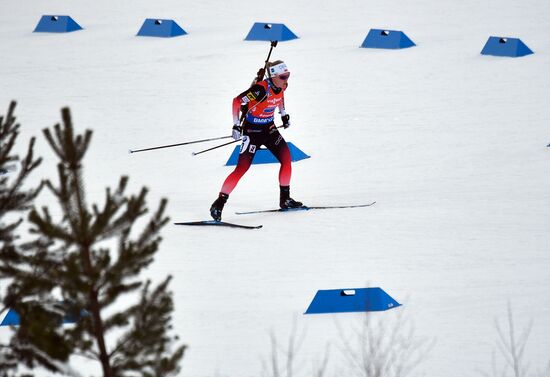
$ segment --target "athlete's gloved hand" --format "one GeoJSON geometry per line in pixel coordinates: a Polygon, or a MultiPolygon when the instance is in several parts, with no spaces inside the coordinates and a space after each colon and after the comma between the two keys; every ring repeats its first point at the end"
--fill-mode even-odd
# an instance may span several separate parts
{"type": "Polygon", "coordinates": [[[232,136],[234,140],[238,140],[241,138],[242,134],[242,127],[238,125],[234,125],[232,128],[232,136]]]}
{"type": "Polygon", "coordinates": [[[286,129],[291,126],[290,120],[290,116],[287,114],[285,114],[285,115],[281,117],[283,123],[283,127],[286,129]]]}

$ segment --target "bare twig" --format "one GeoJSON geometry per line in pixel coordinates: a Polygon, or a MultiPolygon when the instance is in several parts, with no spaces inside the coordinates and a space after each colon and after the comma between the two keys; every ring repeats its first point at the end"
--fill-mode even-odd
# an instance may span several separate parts
{"type": "Polygon", "coordinates": [[[404,377],[410,374],[424,359],[435,342],[415,337],[413,324],[405,320],[403,310],[395,313],[395,320],[391,324],[387,322],[387,315],[383,318],[371,313],[365,315],[361,329],[352,329],[351,336],[346,336],[345,332],[341,325],[337,323],[341,336],[342,345],[341,350],[348,363],[350,375],[361,377],[404,377]]]}
{"type": "Polygon", "coordinates": [[[508,303],[508,330],[506,335],[497,320],[495,323],[500,341],[497,345],[510,368],[512,369],[514,377],[522,377],[527,375],[528,366],[524,364],[524,353],[526,344],[529,337],[532,326],[532,321],[527,325],[518,338],[514,325],[512,309],[510,303],[508,303]]]}
{"type": "Polygon", "coordinates": [[[484,372],[479,372],[483,375],[489,377],[507,377],[510,370],[513,377],[527,377],[528,367],[524,359],[527,342],[529,338],[532,327],[532,320],[528,324],[518,336],[515,326],[511,304],[508,302],[507,311],[507,329],[502,327],[498,320],[495,320],[495,326],[498,336],[496,343],[497,348],[504,359],[504,364],[499,374],[496,361],[495,352],[492,353],[492,374],[484,372]]]}
{"type": "MultiPolygon", "coordinates": [[[[298,359],[305,340],[306,330],[299,331],[296,316],[293,321],[292,329],[285,347],[279,343],[273,330],[270,334],[270,343],[271,345],[269,358],[262,360],[263,370],[262,374],[266,377],[295,377],[303,375],[300,368],[305,364],[298,359]]],[[[328,363],[328,349],[320,365],[314,365],[314,369],[313,374],[319,377],[324,375],[326,366],[328,363]]]]}

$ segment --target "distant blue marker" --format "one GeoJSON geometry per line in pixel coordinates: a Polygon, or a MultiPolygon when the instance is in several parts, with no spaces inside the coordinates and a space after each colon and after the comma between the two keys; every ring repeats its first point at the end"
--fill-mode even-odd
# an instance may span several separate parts
{"type": "Polygon", "coordinates": [[[508,57],[521,57],[527,55],[533,54],[533,51],[519,39],[515,38],[502,37],[490,36],[480,54],[487,55],[499,56],[508,57]]]}
{"type": "Polygon", "coordinates": [[[371,29],[360,47],[365,48],[395,49],[407,48],[417,46],[404,32],[395,30],[371,29]]]}
{"type": "Polygon", "coordinates": [[[345,289],[319,290],[308,308],[304,314],[338,313],[349,312],[360,312],[383,311],[397,307],[402,306],[378,286],[373,288],[357,288],[345,289]]]}
{"type": "MultiPolygon", "coordinates": [[[[13,309],[9,309],[8,312],[1,322],[0,326],[20,326],[20,317],[18,313],[13,309]]],[[[89,315],[85,310],[81,310],[80,315],[66,314],[62,321],[63,324],[69,324],[76,323],[80,318],[89,315]]],[[[62,302],[60,302],[60,308],[62,308],[62,302]]]]}
{"type": "Polygon", "coordinates": [[[178,25],[174,20],[168,19],[151,19],[149,18],[145,20],[137,34],[137,36],[157,37],[168,38],[180,36],[188,34],[187,32],[178,25]]]}
{"type": "Polygon", "coordinates": [[[69,16],[47,15],[43,15],[33,32],[59,33],[63,33],[77,31],[83,28],[69,16]]]}
{"type": "Polygon", "coordinates": [[[299,37],[291,31],[285,24],[275,23],[255,22],[248,34],[245,38],[245,40],[250,41],[286,41],[296,39],[299,37]]]}

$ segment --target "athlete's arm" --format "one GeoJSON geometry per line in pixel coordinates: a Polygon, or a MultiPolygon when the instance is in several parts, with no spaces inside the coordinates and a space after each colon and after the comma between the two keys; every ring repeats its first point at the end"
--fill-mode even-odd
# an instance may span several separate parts
{"type": "Polygon", "coordinates": [[[233,99],[233,103],[232,107],[234,124],[239,124],[239,112],[241,105],[245,105],[252,101],[259,102],[263,100],[266,94],[264,87],[258,84],[255,84],[247,90],[241,93],[233,99]]]}
{"type": "Polygon", "coordinates": [[[283,94],[282,100],[278,106],[279,112],[280,113],[282,117],[286,115],[284,100],[284,96],[283,94]]]}

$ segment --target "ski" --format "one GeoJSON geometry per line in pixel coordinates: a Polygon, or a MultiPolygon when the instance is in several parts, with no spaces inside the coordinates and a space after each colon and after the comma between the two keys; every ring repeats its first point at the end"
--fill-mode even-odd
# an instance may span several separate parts
{"type": "Polygon", "coordinates": [[[183,222],[178,222],[173,224],[177,225],[198,226],[219,226],[236,228],[247,229],[258,229],[262,228],[263,225],[253,226],[244,225],[225,222],[221,221],[209,220],[205,220],[205,221],[183,222]]]}
{"type": "Polygon", "coordinates": [[[306,211],[320,209],[330,209],[349,208],[353,208],[368,207],[373,205],[376,203],[375,201],[367,204],[352,205],[332,206],[304,206],[296,208],[281,209],[277,209],[259,210],[252,211],[234,212],[238,215],[255,214],[261,213],[284,212],[306,211]]]}

